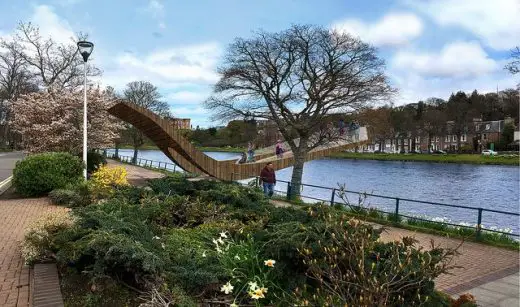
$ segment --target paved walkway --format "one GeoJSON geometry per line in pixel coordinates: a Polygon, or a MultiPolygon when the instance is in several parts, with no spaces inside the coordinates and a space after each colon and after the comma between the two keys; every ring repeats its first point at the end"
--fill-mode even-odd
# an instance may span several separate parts
{"type": "Polygon", "coordinates": [[[62,208],[51,205],[48,200],[44,198],[38,199],[30,199],[0,200],[0,306],[6,307],[17,306],[29,306],[30,291],[29,290],[29,267],[25,265],[20,252],[20,243],[23,238],[25,228],[34,220],[46,212],[50,212],[56,210],[64,210],[62,208]]]}
{"type": "Polygon", "coordinates": [[[465,291],[475,296],[479,305],[479,306],[502,307],[520,306],[519,294],[520,280],[520,276],[518,272],[517,273],[482,285],[472,289],[465,291]]]}
{"type": "Polygon", "coordinates": [[[12,175],[12,171],[14,168],[17,161],[22,159],[24,153],[20,152],[3,152],[1,153],[0,154],[0,182],[6,179],[12,175]]]}

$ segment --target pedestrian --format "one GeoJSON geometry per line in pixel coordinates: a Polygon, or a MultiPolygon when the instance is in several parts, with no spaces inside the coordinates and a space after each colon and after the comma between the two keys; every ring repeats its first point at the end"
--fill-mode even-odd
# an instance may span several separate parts
{"type": "Polygon", "coordinates": [[[283,154],[284,150],[283,145],[281,140],[278,140],[275,149],[275,153],[278,159],[279,158],[283,158],[283,154]]]}
{"type": "Polygon", "coordinates": [[[248,145],[248,149],[247,151],[248,157],[247,161],[249,162],[253,162],[254,160],[254,146],[251,141],[250,143],[249,141],[248,145]]]}
{"type": "Polygon", "coordinates": [[[339,124],[338,124],[340,136],[342,136],[344,134],[344,130],[345,124],[344,119],[340,119],[339,122],[339,124]]]}
{"type": "Polygon", "coordinates": [[[262,183],[265,196],[270,197],[274,194],[274,188],[276,184],[276,177],[274,167],[272,162],[268,162],[264,168],[262,170],[260,174],[260,182],[262,183]]]}
{"type": "Polygon", "coordinates": [[[240,160],[237,162],[240,164],[246,163],[247,161],[247,157],[246,153],[242,152],[242,154],[240,160]]]}

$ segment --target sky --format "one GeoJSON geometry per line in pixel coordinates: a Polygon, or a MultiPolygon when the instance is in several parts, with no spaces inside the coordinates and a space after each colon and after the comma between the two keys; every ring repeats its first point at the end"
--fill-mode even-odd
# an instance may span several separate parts
{"type": "Polygon", "coordinates": [[[218,77],[216,70],[229,44],[237,37],[249,38],[255,30],[281,31],[295,24],[313,24],[348,32],[377,47],[380,56],[385,59],[390,82],[400,91],[393,104],[400,105],[433,97],[448,98],[451,93],[460,90],[486,92],[515,87],[519,80],[503,70],[513,47],[520,45],[520,0],[514,0],[299,0],[265,0],[261,1],[217,0],[139,0],[1,0],[0,5],[0,37],[12,33],[20,21],[30,21],[39,26],[42,36],[50,36],[58,42],[68,42],[79,32],[87,33],[95,46],[90,61],[104,72],[99,82],[121,92],[128,82],[140,80],[150,81],[159,88],[164,100],[168,102],[174,116],[192,118],[192,124],[207,127],[221,124],[210,121],[211,110],[204,109],[202,103],[210,94],[218,77]]]}

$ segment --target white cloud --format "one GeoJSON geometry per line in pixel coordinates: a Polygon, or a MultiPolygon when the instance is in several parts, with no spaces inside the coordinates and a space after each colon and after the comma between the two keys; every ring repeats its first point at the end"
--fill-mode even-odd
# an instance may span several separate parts
{"type": "Polygon", "coordinates": [[[396,104],[400,105],[408,103],[414,103],[432,97],[436,97],[448,100],[451,93],[462,91],[469,93],[476,89],[480,93],[495,92],[498,86],[499,90],[510,88],[516,88],[516,82],[505,72],[499,71],[494,74],[483,75],[473,78],[460,79],[448,78],[432,78],[424,77],[412,72],[397,74],[391,74],[392,79],[399,90],[399,94],[396,100],[396,104]]]}
{"type": "Polygon", "coordinates": [[[167,99],[190,103],[203,100],[210,90],[209,86],[217,81],[219,77],[216,72],[217,63],[220,57],[221,49],[219,45],[215,43],[181,46],[159,49],[143,55],[128,53],[122,53],[113,57],[113,63],[105,65],[102,80],[103,85],[110,85],[121,91],[130,81],[142,80],[151,82],[164,92],[167,99]]]}
{"type": "Polygon", "coordinates": [[[403,70],[413,71],[420,75],[430,77],[475,77],[495,71],[500,68],[497,62],[489,57],[477,42],[454,42],[444,46],[442,50],[438,53],[427,53],[404,51],[397,52],[392,60],[392,64],[395,68],[403,70]]]}
{"type": "Polygon", "coordinates": [[[411,40],[417,37],[422,33],[423,25],[421,21],[416,15],[409,13],[389,13],[373,24],[369,24],[357,19],[348,19],[336,22],[331,26],[336,30],[352,34],[360,37],[360,38],[377,46],[397,46],[406,44],[411,40]]]}
{"type": "Polygon", "coordinates": [[[183,103],[200,103],[204,101],[209,95],[210,94],[206,91],[180,91],[169,94],[166,98],[171,100],[176,101],[183,103]]]}
{"type": "Polygon", "coordinates": [[[35,25],[39,26],[40,32],[43,38],[51,37],[55,41],[59,43],[68,44],[72,42],[74,37],[76,36],[70,25],[66,20],[62,19],[56,14],[51,6],[43,5],[39,5],[34,7],[34,12],[30,19],[35,25]]]}
{"type": "Polygon", "coordinates": [[[144,10],[145,12],[149,14],[158,22],[157,26],[162,30],[166,28],[166,25],[164,21],[165,15],[165,9],[163,4],[158,0],[149,0],[148,4],[144,10]]]}
{"type": "Polygon", "coordinates": [[[478,37],[487,45],[497,50],[504,50],[509,49],[520,43],[520,0],[514,0],[426,0],[422,1],[408,0],[410,6],[418,9],[425,14],[429,16],[437,23],[443,26],[457,26],[465,29],[471,32],[478,37]]]}

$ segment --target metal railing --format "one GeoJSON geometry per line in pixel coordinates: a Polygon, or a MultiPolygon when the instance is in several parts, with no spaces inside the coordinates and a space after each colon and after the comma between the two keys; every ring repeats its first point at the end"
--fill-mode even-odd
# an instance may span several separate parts
{"type": "Polygon", "coordinates": [[[141,158],[137,158],[135,163],[133,157],[129,156],[122,155],[118,155],[116,157],[115,153],[107,153],[103,154],[108,158],[119,160],[121,162],[139,166],[170,171],[175,172],[181,172],[186,173],[183,169],[174,163],[166,162],[156,161],[149,159],[141,158]]]}
{"type": "MultiPolygon", "coordinates": [[[[500,215],[515,217],[517,222],[520,213],[476,207],[457,205],[419,200],[389,196],[330,187],[301,183],[300,197],[304,200],[310,200],[324,202],[333,205],[339,204],[346,205],[360,209],[365,209],[374,210],[384,214],[391,215],[398,224],[401,216],[408,219],[419,220],[475,230],[476,237],[480,238],[483,231],[496,233],[516,237],[520,237],[519,232],[505,232],[500,230],[485,228],[482,226],[484,223],[483,216],[490,214],[495,216],[500,215]],[[416,204],[435,206],[446,208],[454,208],[465,211],[472,211],[476,219],[475,227],[462,224],[457,224],[445,221],[437,221],[424,218],[424,217],[407,214],[403,214],[403,205],[418,205],[416,204]],[[349,204],[340,196],[347,194],[352,194],[364,197],[390,201],[390,204],[370,204],[370,207],[349,204]],[[327,199],[304,194],[305,187],[315,189],[320,189],[329,191],[330,195],[327,199]],[[390,210],[382,210],[381,207],[389,209],[390,210]]],[[[287,185],[285,190],[275,189],[275,193],[284,197],[290,200],[293,184],[289,181],[277,180],[277,183],[283,183],[287,185]]],[[[259,186],[259,177],[256,177],[256,185],[259,186]]]]}
{"type": "MultiPolygon", "coordinates": [[[[363,208],[377,211],[384,214],[393,215],[397,224],[400,220],[400,217],[442,224],[457,227],[461,227],[475,230],[477,238],[480,238],[483,231],[491,232],[516,237],[520,237],[518,232],[511,233],[482,227],[484,221],[483,217],[487,213],[512,217],[516,217],[517,223],[520,213],[476,207],[449,204],[389,196],[329,187],[302,183],[300,196],[304,199],[328,203],[331,205],[341,204],[356,207],[345,202],[340,195],[353,194],[358,196],[369,197],[390,201],[390,204],[374,204],[379,207],[372,207],[366,208],[357,206],[359,209],[363,208]],[[416,205],[418,204],[436,206],[444,208],[461,209],[465,211],[472,211],[476,216],[476,227],[460,224],[456,224],[444,221],[440,222],[416,216],[406,214],[402,214],[402,206],[409,204],[416,205]],[[305,187],[313,189],[319,189],[329,191],[330,195],[327,199],[303,194],[305,187]],[[380,207],[385,207],[390,210],[381,210],[380,207]]],[[[112,158],[116,158],[121,162],[139,166],[170,171],[187,173],[174,163],[164,162],[142,158],[138,158],[134,164],[133,157],[121,155],[116,156],[112,153],[107,153],[105,157],[112,158]]],[[[292,187],[291,181],[277,180],[277,183],[284,183],[287,185],[285,190],[276,189],[273,191],[279,195],[290,199],[292,187]]],[[[259,177],[255,177],[255,185],[259,188],[259,177]]]]}

